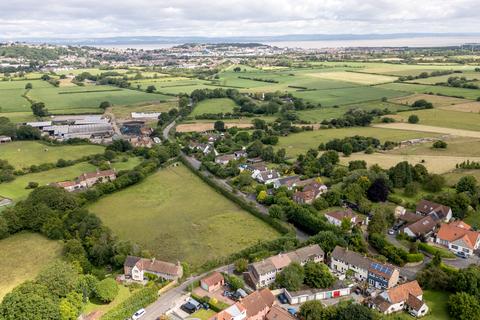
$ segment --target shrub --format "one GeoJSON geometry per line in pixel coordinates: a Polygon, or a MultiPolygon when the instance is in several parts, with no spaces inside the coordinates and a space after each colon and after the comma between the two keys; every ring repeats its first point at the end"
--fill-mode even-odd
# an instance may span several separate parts
{"type": "Polygon", "coordinates": [[[158,291],[156,286],[152,286],[140,290],[134,293],[122,303],[115,307],[105,314],[102,318],[104,320],[111,320],[124,319],[129,317],[135,312],[139,309],[144,307],[152,303],[157,299],[158,295],[158,291]]]}
{"type": "Polygon", "coordinates": [[[40,185],[36,182],[29,182],[26,188],[27,189],[34,189],[38,187],[40,185]]]}
{"type": "Polygon", "coordinates": [[[419,122],[419,117],[416,115],[410,115],[408,119],[408,122],[412,124],[415,124],[419,122]]]}
{"type": "Polygon", "coordinates": [[[111,278],[107,278],[97,283],[95,289],[96,296],[102,301],[108,303],[114,300],[118,293],[119,292],[119,288],[115,280],[111,278]]]}
{"type": "Polygon", "coordinates": [[[447,143],[444,141],[440,140],[433,142],[433,148],[439,149],[443,149],[447,148],[447,143]]]}

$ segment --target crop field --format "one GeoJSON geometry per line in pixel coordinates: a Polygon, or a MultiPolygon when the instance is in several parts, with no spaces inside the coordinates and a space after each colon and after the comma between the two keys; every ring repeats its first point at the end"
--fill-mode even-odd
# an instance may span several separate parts
{"type": "Polygon", "coordinates": [[[478,101],[472,101],[474,102],[469,102],[448,106],[442,108],[442,109],[454,111],[472,113],[480,113],[480,102],[478,101]]]}
{"type": "Polygon", "coordinates": [[[394,90],[406,92],[417,93],[428,93],[441,94],[449,96],[462,97],[466,99],[476,100],[480,95],[480,89],[470,89],[450,87],[445,86],[423,85],[403,83],[393,83],[389,84],[384,84],[376,86],[376,88],[381,88],[389,90],[394,90]]]}
{"type": "Polygon", "coordinates": [[[325,107],[305,110],[296,112],[301,120],[319,123],[323,120],[327,119],[337,118],[343,116],[348,110],[357,108],[365,110],[382,109],[382,110],[386,108],[392,111],[397,111],[409,109],[407,107],[403,106],[393,103],[378,101],[373,101],[371,102],[357,103],[332,107],[325,107]]]}
{"type": "Polygon", "coordinates": [[[127,119],[131,118],[131,112],[168,112],[169,110],[178,106],[178,102],[172,101],[170,102],[165,102],[153,104],[147,103],[148,104],[126,105],[114,105],[111,110],[117,119],[127,119]]]}
{"type": "Polygon", "coordinates": [[[17,169],[28,167],[32,165],[36,165],[46,163],[55,163],[58,159],[71,160],[78,159],[84,156],[100,153],[103,153],[105,147],[97,145],[79,145],[57,146],[48,146],[39,142],[29,141],[19,141],[0,145],[0,159],[6,160],[17,169]]]}
{"type": "Polygon", "coordinates": [[[446,184],[449,186],[455,186],[461,178],[468,175],[473,176],[478,180],[476,181],[480,181],[480,170],[476,169],[456,169],[452,171],[443,175],[444,176],[446,180],[446,184]]]}
{"type": "Polygon", "coordinates": [[[312,131],[306,131],[294,134],[284,137],[280,137],[279,142],[276,147],[279,148],[285,148],[288,155],[291,156],[295,156],[301,153],[305,153],[309,149],[317,149],[320,143],[325,143],[333,139],[353,136],[358,135],[378,138],[382,142],[389,140],[398,142],[415,138],[432,137],[439,135],[430,133],[395,130],[369,127],[354,127],[352,128],[330,129],[323,129],[312,131]]]}
{"type": "Polygon", "coordinates": [[[33,89],[27,94],[32,100],[44,102],[49,111],[56,113],[66,112],[70,113],[93,112],[98,111],[99,113],[103,110],[97,108],[102,101],[108,101],[115,105],[126,105],[149,102],[157,102],[170,100],[173,98],[159,94],[151,94],[134,90],[122,89],[109,86],[87,86],[83,87],[75,86],[77,87],[49,88],[33,89]]]}
{"type": "Polygon", "coordinates": [[[389,76],[352,72],[348,72],[325,72],[309,74],[312,76],[324,79],[331,80],[342,81],[356,83],[366,85],[385,83],[392,82],[399,78],[389,76]]]}
{"type": "Polygon", "coordinates": [[[196,105],[191,115],[193,116],[208,113],[216,114],[217,113],[226,113],[233,112],[233,110],[236,105],[234,101],[228,98],[218,98],[216,99],[209,99],[202,101],[196,105]]]}
{"type": "Polygon", "coordinates": [[[222,257],[254,244],[259,240],[266,239],[271,240],[278,236],[277,232],[264,222],[244,211],[205,184],[185,167],[181,165],[176,167],[169,167],[159,171],[141,183],[103,198],[89,207],[91,211],[98,215],[106,225],[110,227],[120,238],[137,242],[149,250],[159,259],[175,262],[179,260],[189,262],[194,268],[211,259],[222,257]]]}
{"type": "MultiPolygon", "coordinates": [[[[393,116],[392,117],[400,121],[407,122],[408,117],[413,114],[417,115],[419,118],[419,123],[416,125],[422,125],[456,129],[461,130],[480,131],[480,113],[471,113],[438,109],[426,109],[424,110],[420,110],[404,112],[399,113],[393,116]]],[[[386,124],[393,127],[404,125],[400,123],[386,124]]],[[[448,134],[455,134],[454,132],[448,132],[448,134]]],[[[409,126],[408,122],[404,124],[409,126]]]]}
{"type": "Polygon", "coordinates": [[[413,104],[415,101],[423,99],[433,104],[434,107],[443,107],[472,102],[468,100],[452,97],[433,95],[427,94],[414,94],[408,96],[392,99],[390,99],[391,102],[400,104],[409,105],[413,104]]]}
{"type": "Polygon", "coordinates": [[[33,280],[44,267],[61,256],[62,245],[60,241],[49,240],[41,235],[33,233],[20,233],[11,236],[5,239],[0,240],[0,270],[5,271],[0,273],[0,300],[15,287],[21,283],[28,280],[33,280]]]}

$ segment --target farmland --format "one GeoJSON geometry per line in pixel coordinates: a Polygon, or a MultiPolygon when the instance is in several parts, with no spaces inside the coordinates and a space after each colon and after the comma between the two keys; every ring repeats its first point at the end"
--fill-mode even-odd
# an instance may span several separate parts
{"type": "Polygon", "coordinates": [[[0,268],[3,272],[0,273],[0,300],[10,291],[16,286],[25,281],[34,279],[41,270],[47,265],[60,257],[62,248],[61,242],[49,240],[38,234],[28,233],[18,233],[0,241],[0,268]]]}
{"type": "Polygon", "coordinates": [[[167,112],[171,109],[177,107],[177,103],[173,101],[169,102],[165,102],[153,104],[148,103],[146,104],[124,105],[114,105],[111,110],[117,119],[127,119],[131,118],[131,112],[167,112]]]}
{"type": "Polygon", "coordinates": [[[191,115],[193,116],[208,113],[216,114],[217,113],[228,113],[233,111],[233,109],[236,105],[234,101],[230,99],[226,98],[220,98],[216,99],[209,99],[202,101],[196,105],[191,115]]]}
{"type": "Polygon", "coordinates": [[[307,131],[280,138],[277,148],[285,148],[288,155],[293,156],[306,152],[309,148],[317,149],[320,143],[325,143],[333,139],[357,135],[375,137],[383,142],[387,140],[400,142],[399,141],[416,138],[437,136],[436,134],[410,131],[405,131],[389,129],[364,127],[356,127],[354,128],[328,129],[323,129],[312,131],[307,131]]]}
{"type": "Polygon", "coordinates": [[[97,145],[76,145],[54,146],[46,145],[39,142],[31,141],[22,141],[5,144],[0,145],[0,159],[6,160],[17,169],[28,167],[45,163],[55,163],[58,159],[71,160],[78,159],[85,156],[104,152],[104,147],[97,145]]]}
{"type": "Polygon", "coordinates": [[[158,258],[174,262],[178,260],[187,262],[197,267],[208,260],[225,256],[253,244],[262,239],[273,239],[279,234],[269,226],[238,207],[206,185],[184,166],[166,168],[149,177],[141,183],[101,199],[97,202],[90,206],[90,210],[99,216],[105,224],[111,228],[120,238],[131,240],[140,244],[150,251],[158,258]]]}
{"type": "Polygon", "coordinates": [[[480,90],[460,88],[443,86],[425,85],[412,84],[404,83],[392,83],[388,84],[383,84],[374,87],[388,90],[392,90],[404,92],[417,93],[427,93],[440,94],[449,96],[462,97],[468,99],[476,100],[480,95],[480,90]]]}

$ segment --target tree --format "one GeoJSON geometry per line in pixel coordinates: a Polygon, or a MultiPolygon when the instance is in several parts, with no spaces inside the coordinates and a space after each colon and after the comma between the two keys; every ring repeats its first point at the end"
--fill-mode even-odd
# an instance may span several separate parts
{"type": "Polygon", "coordinates": [[[74,290],[77,284],[78,278],[78,273],[71,264],[61,261],[56,261],[49,265],[38,275],[37,280],[38,283],[47,287],[50,293],[58,297],[66,297],[68,293],[74,290]]]}
{"type": "Polygon", "coordinates": [[[268,212],[270,217],[277,219],[283,219],[285,214],[283,209],[282,206],[275,204],[271,206],[270,207],[268,212]]]}
{"type": "Polygon", "coordinates": [[[276,279],[276,283],[281,287],[286,289],[290,291],[295,291],[299,290],[303,282],[305,277],[303,268],[297,263],[292,263],[286,267],[277,275],[276,279]]]}
{"type": "Polygon", "coordinates": [[[325,320],[324,314],[326,309],[324,308],[322,303],[321,302],[317,300],[312,300],[314,301],[308,301],[301,305],[299,310],[300,318],[304,320],[325,320]]]}
{"type": "Polygon", "coordinates": [[[48,116],[48,109],[46,109],[45,104],[42,102],[36,102],[31,105],[31,109],[34,115],[38,117],[43,117],[48,116]]]}
{"type": "Polygon", "coordinates": [[[31,90],[33,87],[32,83],[28,83],[25,85],[25,89],[27,90],[31,90]]]}
{"type": "Polygon", "coordinates": [[[304,283],[309,286],[315,288],[327,288],[333,285],[335,281],[335,277],[331,274],[328,268],[325,264],[321,263],[317,263],[310,261],[305,264],[304,269],[305,276],[304,283]]]}
{"type": "Polygon", "coordinates": [[[370,186],[367,191],[367,195],[368,199],[374,202],[384,202],[387,200],[389,193],[389,189],[386,182],[383,178],[379,178],[374,181],[370,186]]]}
{"type": "Polygon", "coordinates": [[[232,70],[235,72],[240,72],[241,70],[242,69],[238,66],[237,66],[232,70]]]}
{"type": "Polygon", "coordinates": [[[439,149],[446,149],[447,147],[447,143],[445,141],[439,140],[437,141],[435,141],[432,146],[434,147],[432,148],[439,149]]]}
{"type": "Polygon", "coordinates": [[[425,182],[424,187],[427,191],[434,192],[438,192],[442,190],[445,184],[445,179],[443,176],[436,174],[429,174],[429,175],[425,182]]]}
{"type": "Polygon", "coordinates": [[[237,290],[245,287],[245,283],[244,282],[241,278],[234,275],[229,275],[227,279],[228,283],[229,283],[232,290],[236,291],[237,290]]]}
{"type": "Polygon", "coordinates": [[[467,192],[471,195],[475,195],[477,192],[477,181],[475,177],[470,175],[461,178],[458,182],[456,186],[456,189],[457,193],[466,192],[467,192]]]}
{"type": "Polygon", "coordinates": [[[111,103],[108,101],[104,101],[100,103],[99,108],[105,110],[106,110],[106,109],[111,107],[111,103]]]}
{"type": "Polygon", "coordinates": [[[335,319],[338,320],[353,320],[351,319],[360,320],[371,320],[376,319],[375,315],[371,309],[366,306],[358,304],[349,304],[346,306],[339,306],[337,312],[335,319]]]}
{"type": "Polygon", "coordinates": [[[419,117],[416,115],[410,115],[408,118],[408,122],[412,124],[415,124],[419,122],[419,117]]]}
{"type": "Polygon", "coordinates": [[[19,140],[39,140],[41,137],[41,131],[36,128],[26,125],[23,125],[19,126],[16,132],[17,138],[19,140]]]}
{"type": "Polygon", "coordinates": [[[447,305],[449,313],[452,319],[465,320],[469,320],[480,319],[480,305],[477,298],[464,292],[459,292],[454,294],[449,297],[447,305]]]}
{"type": "Polygon", "coordinates": [[[95,288],[95,293],[98,298],[102,301],[106,303],[108,303],[114,300],[117,295],[119,291],[119,288],[115,280],[111,278],[107,278],[103,280],[99,282],[98,282],[95,288]]]}
{"type": "Polygon", "coordinates": [[[214,129],[215,131],[224,132],[226,130],[225,123],[222,121],[216,121],[214,124],[214,129]]]}
{"type": "Polygon", "coordinates": [[[267,192],[264,190],[263,190],[259,192],[257,196],[257,201],[261,203],[261,202],[265,201],[265,200],[267,197],[267,192]]]}
{"type": "Polygon", "coordinates": [[[349,143],[344,143],[342,147],[342,151],[344,155],[345,156],[347,157],[351,155],[353,151],[353,148],[351,144],[349,143]]]}
{"type": "Polygon", "coordinates": [[[234,264],[235,266],[235,271],[239,273],[245,272],[247,270],[248,264],[248,260],[244,258],[239,258],[241,259],[236,260],[234,264]]]}
{"type": "Polygon", "coordinates": [[[82,297],[80,293],[74,292],[70,292],[65,298],[61,299],[59,306],[60,316],[60,320],[76,320],[81,312],[83,306],[82,297]]]}
{"type": "Polygon", "coordinates": [[[407,197],[411,197],[415,196],[418,192],[420,188],[420,186],[418,182],[411,182],[407,184],[406,184],[404,189],[404,193],[407,197]]]}
{"type": "Polygon", "coordinates": [[[379,234],[383,234],[387,231],[389,224],[387,217],[386,209],[382,209],[381,207],[377,207],[373,212],[372,216],[369,222],[367,229],[370,235],[371,234],[375,233],[379,234]]]}
{"type": "Polygon", "coordinates": [[[432,103],[425,100],[425,99],[421,99],[416,101],[411,105],[412,108],[416,108],[420,109],[424,108],[425,109],[429,109],[433,108],[433,104],[432,103]]]}
{"type": "Polygon", "coordinates": [[[147,93],[152,93],[156,91],[157,90],[155,86],[153,85],[149,85],[146,90],[147,93]]]}

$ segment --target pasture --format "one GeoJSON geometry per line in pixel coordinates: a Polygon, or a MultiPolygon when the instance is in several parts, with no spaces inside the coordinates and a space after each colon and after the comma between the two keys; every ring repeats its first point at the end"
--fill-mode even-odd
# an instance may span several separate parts
{"type": "Polygon", "coordinates": [[[342,71],[337,72],[329,72],[313,73],[309,75],[323,79],[350,82],[365,85],[370,85],[377,84],[393,82],[399,78],[396,77],[381,75],[362,73],[342,71]]]}
{"type": "Polygon", "coordinates": [[[353,136],[358,135],[378,138],[382,143],[388,140],[398,142],[415,138],[430,137],[437,136],[437,134],[409,131],[404,131],[389,129],[366,127],[354,127],[350,128],[330,129],[323,129],[311,131],[306,131],[299,133],[291,134],[285,137],[280,137],[279,142],[275,148],[285,148],[288,156],[292,157],[305,152],[309,149],[317,149],[320,143],[325,143],[333,139],[353,136]]]}
{"type": "MultiPolygon", "coordinates": [[[[177,132],[200,132],[213,131],[214,129],[214,122],[209,121],[207,122],[202,122],[184,123],[177,125],[175,128],[177,132]]],[[[234,127],[246,129],[248,128],[252,128],[253,125],[249,122],[245,123],[235,122],[225,122],[225,126],[226,128],[230,128],[234,127]]]]}
{"type": "Polygon", "coordinates": [[[191,116],[194,116],[208,113],[212,114],[233,112],[233,110],[236,105],[234,101],[228,98],[219,98],[215,99],[210,99],[204,100],[198,103],[191,114],[191,116]]]}
{"type": "Polygon", "coordinates": [[[444,140],[448,143],[448,147],[445,149],[437,149],[432,147],[433,142],[417,144],[412,146],[401,148],[394,150],[388,152],[391,154],[413,154],[418,155],[447,156],[475,157],[480,157],[480,137],[478,138],[449,137],[444,140]]]}
{"type": "Polygon", "coordinates": [[[397,98],[393,99],[390,99],[391,102],[410,106],[416,101],[422,99],[432,103],[434,107],[445,107],[465,103],[472,102],[468,100],[452,97],[433,95],[427,94],[414,94],[404,97],[397,98]]]}
{"type": "Polygon", "coordinates": [[[429,93],[447,95],[445,96],[461,97],[467,99],[476,100],[480,95],[480,90],[451,87],[444,86],[424,85],[404,83],[390,83],[376,86],[374,87],[388,90],[392,90],[404,92],[417,93],[429,93]]]}
{"type": "Polygon", "coordinates": [[[111,108],[111,112],[114,114],[117,119],[131,119],[131,112],[168,112],[169,110],[178,106],[178,102],[171,101],[169,102],[165,102],[153,104],[147,103],[148,104],[125,105],[115,105],[111,108]]]}
{"type": "Polygon", "coordinates": [[[190,263],[194,268],[211,259],[223,257],[254,244],[260,240],[274,239],[279,234],[264,222],[244,211],[212,189],[185,167],[181,165],[163,169],[150,176],[143,182],[103,198],[89,207],[120,238],[133,241],[143,246],[159,259],[175,262],[178,260],[190,263]]]}
{"type": "Polygon", "coordinates": [[[92,145],[88,144],[82,145],[66,145],[54,146],[46,145],[42,143],[33,141],[16,141],[9,143],[0,145],[0,159],[6,160],[17,169],[20,169],[45,163],[56,163],[58,159],[73,160],[86,156],[99,153],[103,153],[105,147],[98,145],[92,145]]]}
{"type": "Polygon", "coordinates": [[[61,256],[62,247],[62,243],[58,241],[49,240],[39,234],[33,233],[18,233],[0,241],[0,270],[5,271],[0,273],[0,300],[15,287],[25,281],[34,279],[43,268],[50,263],[61,256]]]}

